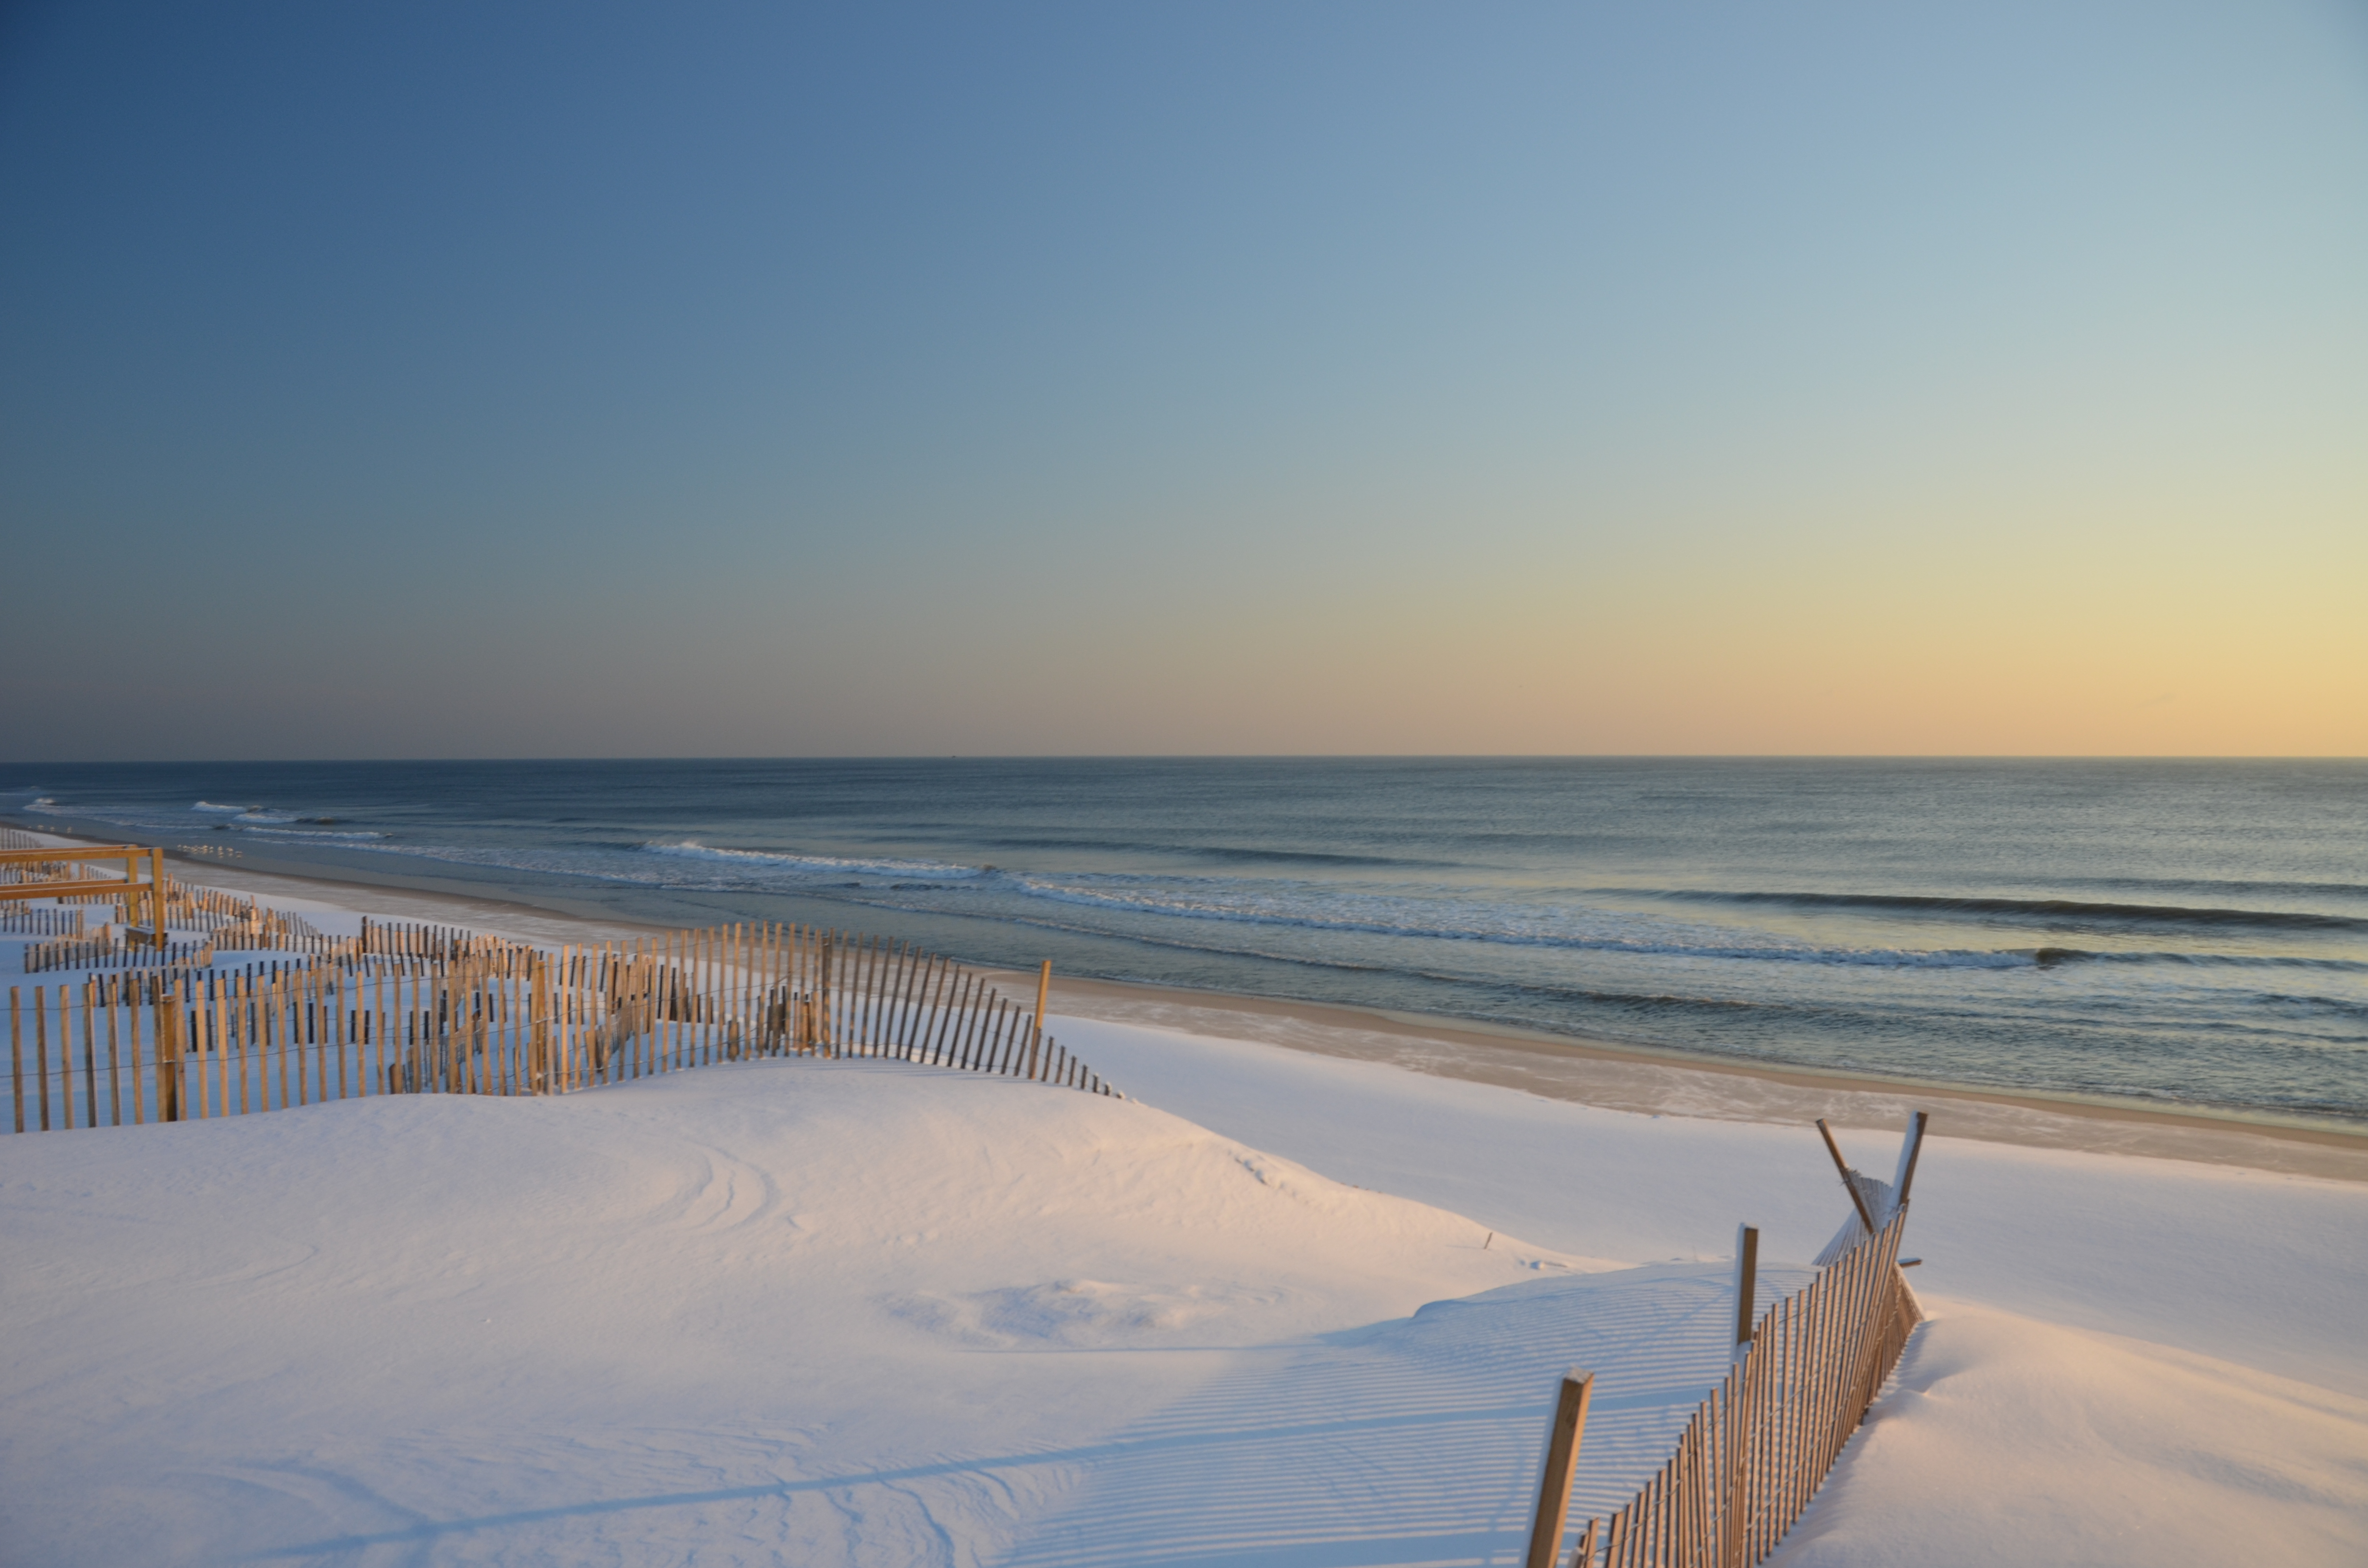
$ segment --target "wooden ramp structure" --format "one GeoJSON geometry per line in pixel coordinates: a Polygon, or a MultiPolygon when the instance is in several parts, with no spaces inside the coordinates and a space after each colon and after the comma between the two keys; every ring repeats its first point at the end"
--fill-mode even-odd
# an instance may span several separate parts
{"type": "Polygon", "coordinates": [[[165,939],[163,898],[166,885],[162,847],[125,845],[75,847],[16,844],[30,835],[11,834],[11,846],[0,848],[0,906],[32,900],[50,900],[74,895],[104,897],[141,913],[147,939],[161,947],[165,939]],[[122,867],[120,877],[94,875],[95,866],[119,862],[122,867]]]}

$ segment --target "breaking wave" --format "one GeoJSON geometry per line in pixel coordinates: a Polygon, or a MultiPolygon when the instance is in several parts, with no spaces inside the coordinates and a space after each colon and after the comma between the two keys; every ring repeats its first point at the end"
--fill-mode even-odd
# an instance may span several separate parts
{"type": "Polygon", "coordinates": [[[359,830],[341,831],[299,828],[254,827],[245,831],[253,836],[306,841],[382,841],[386,835],[380,832],[359,830]]]}
{"type": "Polygon", "coordinates": [[[2045,899],[1793,892],[1731,892],[1612,888],[1600,891],[1679,902],[1735,905],[1780,905],[1805,909],[1860,909],[1895,913],[1977,916],[1997,920],[2139,926],[2368,932],[2368,918],[2298,911],[2275,911],[2045,899]]]}
{"type": "Polygon", "coordinates": [[[985,874],[985,869],[933,862],[882,858],[861,858],[713,847],[691,840],[676,843],[646,843],[639,846],[645,853],[740,866],[769,868],[818,876],[844,877],[867,875],[936,881],[970,881],[985,874]]]}

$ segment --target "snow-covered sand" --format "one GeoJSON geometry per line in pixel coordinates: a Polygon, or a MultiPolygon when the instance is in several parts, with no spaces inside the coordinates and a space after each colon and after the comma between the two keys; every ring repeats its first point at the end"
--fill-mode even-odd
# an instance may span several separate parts
{"type": "MultiPolygon", "coordinates": [[[[1619,1111],[1247,1041],[1056,1016],[1053,1031],[1134,1102],[880,1062],[768,1060],[554,1099],[387,1098],[203,1123],[0,1139],[8,1268],[0,1273],[0,1558],[11,1562],[581,1562],[1406,1564],[1519,1562],[1554,1379],[1574,1363],[1600,1377],[1576,1489],[1582,1509],[1608,1510],[1651,1469],[1723,1360],[1735,1222],[1761,1225],[1767,1292],[1793,1288],[1841,1217],[1841,1193],[1810,1129],[1619,1111]]],[[[1941,1122],[1922,1163],[1907,1243],[1932,1320],[1780,1561],[1795,1564],[2368,1562],[2368,1371],[2357,1303],[2368,1297],[2368,1185],[2257,1170],[1953,1139],[1941,1122]]],[[[1860,1165],[1888,1169],[1891,1136],[1845,1131],[1860,1165]]]]}

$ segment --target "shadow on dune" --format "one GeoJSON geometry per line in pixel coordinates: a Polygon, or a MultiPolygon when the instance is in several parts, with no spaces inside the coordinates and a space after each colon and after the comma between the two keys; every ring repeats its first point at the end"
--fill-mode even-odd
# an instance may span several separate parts
{"type": "MultiPolygon", "coordinates": [[[[1426,1307],[1412,1317],[1326,1337],[1288,1358],[1226,1377],[1127,1435],[1056,1515],[1000,1562],[1007,1568],[1116,1568],[1124,1564],[1350,1568],[1354,1565],[1518,1562],[1523,1554],[1553,1393],[1566,1367],[1585,1366],[1599,1378],[1574,1485],[1574,1518],[1606,1513],[1624,1503],[1667,1457],[1694,1407],[1725,1370],[1735,1311],[1728,1266],[1683,1264],[1534,1281],[1426,1307]]],[[[1764,1272],[1761,1304],[1806,1282],[1805,1269],[1764,1272]]]]}
{"type": "MultiPolygon", "coordinates": [[[[914,1483],[985,1479],[998,1472],[1065,1470],[1083,1477],[1055,1511],[1028,1526],[1000,1568],[1117,1568],[1136,1564],[1304,1568],[1518,1562],[1522,1554],[1554,1390],[1566,1367],[1588,1367],[1599,1378],[1572,1494],[1575,1519],[1617,1508],[1662,1463],[1696,1403],[1725,1371],[1734,1311],[1727,1264],[1669,1264],[1600,1275],[1555,1276],[1424,1307],[1413,1316],[1253,1353],[1248,1365],[1111,1440],[1063,1450],[943,1460],[857,1473],[611,1498],[404,1526],[256,1552],[261,1559],[320,1557],[471,1537],[639,1511],[842,1493],[888,1509],[929,1510],[914,1483]]],[[[1807,1280],[1805,1269],[1762,1270],[1760,1307],[1807,1280]]]]}

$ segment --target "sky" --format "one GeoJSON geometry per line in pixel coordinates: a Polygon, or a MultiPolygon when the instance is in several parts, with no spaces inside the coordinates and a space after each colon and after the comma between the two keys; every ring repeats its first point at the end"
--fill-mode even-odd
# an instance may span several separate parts
{"type": "Polygon", "coordinates": [[[225,4],[14,6],[0,24],[0,759],[602,756],[1304,754],[2368,755],[2368,8],[2353,4],[938,6],[225,4]]]}

